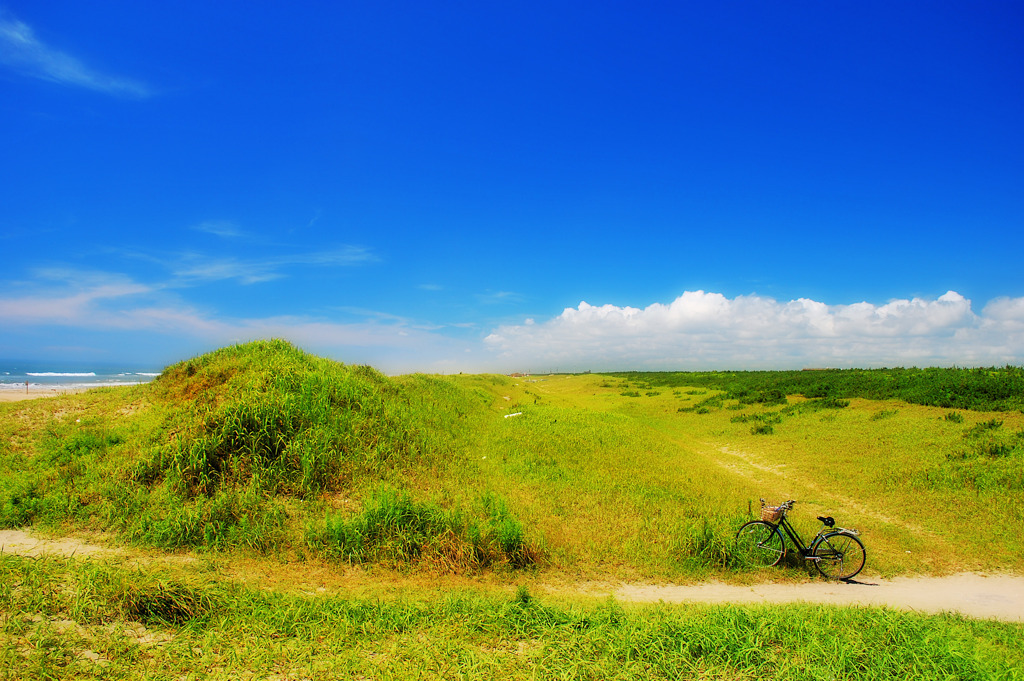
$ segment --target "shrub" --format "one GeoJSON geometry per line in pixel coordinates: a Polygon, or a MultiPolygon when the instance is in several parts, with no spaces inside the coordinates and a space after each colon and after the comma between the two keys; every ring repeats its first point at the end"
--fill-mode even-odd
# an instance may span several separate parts
{"type": "Polygon", "coordinates": [[[965,434],[965,437],[978,437],[990,431],[994,431],[1002,428],[1003,422],[993,418],[987,421],[980,422],[971,427],[965,434]]]}
{"type": "Polygon", "coordinates": [[[724,391],[736,399],[776,390],[786,395],[800,394],[809,399],[824,398],[862,398],[878,400],[900,399],[910,403],[949,408],[991,411],[1024,410],[1024,367],[1008,366],[1000,368],[908,368],[793,371],[616,373],[611,375],[635,382],[642,381],[656,386],[700,388],[724,391]]]}
{"type": "Polygon", "coordinates": [[[976,424],[966,431],[963,436],[964,445],[956,451],[946,455],[944,462],[924,472],[918,479],[926,486],[935,489],[971,489],[977,491],[1001,491],[1024,490],[1024,431],[1009,432],[1002,429],[1003,422],[994,419],[976,424]]]}
{"type": "Polygon", "coordinates": [[[781,405],[788,403],[785,393],[779,388],[768,388],[749,393],[735,395],[741,404],[760,404],[768,406],[781,405]]]}

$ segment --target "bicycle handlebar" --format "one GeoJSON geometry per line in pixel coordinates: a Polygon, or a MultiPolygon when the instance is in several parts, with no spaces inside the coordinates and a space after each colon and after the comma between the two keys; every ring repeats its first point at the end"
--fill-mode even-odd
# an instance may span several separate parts
{"type": "MultiPolygon", "coordinates": [[[[792,509],[794,504],[797,503],[796,500],[790,499],[783,503],[778,506],[779,509],[783,508],[788,510],[792,509]]],[[[760,498],[761,505],[765,506],[767,502],[764,498],[760,498]]]]}

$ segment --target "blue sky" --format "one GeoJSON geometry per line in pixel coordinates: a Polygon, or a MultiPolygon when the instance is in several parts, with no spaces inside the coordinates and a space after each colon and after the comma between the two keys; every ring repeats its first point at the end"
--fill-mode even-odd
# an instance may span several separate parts
{"type": "Polygon", "coordinates": [[[1024,364],[1024,48],[1019,38],[1024,9],[1014,2],[432,3],[0,2],[0,357],[165,364],[252,337],[284,337],[315,353],[392,372],[772,368],[1024,364]]]}

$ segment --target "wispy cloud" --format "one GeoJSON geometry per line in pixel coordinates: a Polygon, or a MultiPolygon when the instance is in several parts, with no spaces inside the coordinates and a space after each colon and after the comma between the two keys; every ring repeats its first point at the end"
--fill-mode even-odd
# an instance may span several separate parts
{"type": "Polygon", "coordinates": [[[0,292],[0,319],[4,320],[6,332],[15,332],[20,329],[52,327],[85,332],[152,333],[160,342],[185,347],[205,346],[210,348],[262,338],[284,338],[314,352],[353,363],[367,363],[393,373],[427,370],[442,358],[457,354],[456,341],[397,316],[371,311],[348,310],[350,321],[303,315],[255,317],[236,317],[229,314],[196,307],[167,291],[136,282],[122,276],[66,270],[37,271],[36,290],[21,295],[0,292]]]}
{"type": "Polygon", "coordinates": [[[378,257],[369,249],[357,246],[345,246],[322,252],[293,254],[261,259],[241,259],[233,257],[214,258],[205,255],[189,254],[182,256],[172,272],[181,285],[226,280],[234,280],[247,285],[265,282],[286,277],[288,268],[296,266],[339,267],[350,267],[379,261],[378,257]]]}
{"type": "Polygon", "coordinates": [[[214,235],[226,239],[233,239],[245,237],[246,233],[233,221],[229,220],[207,220],[192,226],[193,230],[214,235]]]}
{"type": "Polygon", "coordinates": [[[399,324],[409,324],[410,320],[408,318],[383,311],[365,308],[350,306],[338,306],[330,308],[332,311],[336,311],[352,317],[367,319],[371,319],[386,323],[399,324]]]}
{"type": "Polygon", "coordinates": [[[370,249],[359,246],[345,246],[337,249],[317,253],[303,254],[282,257],[278,259],[282,264],[302,264],[328,266],[350,266],[378,262],[379,258],[370,249]]]}
{"type": "Polygon", "coordinates": [[[41,285],[33,293],[21,296],[0,297],[0,318],[9,324],[50,324],[73,325],[88,324],[98,316],[107,317],[100,311],[111,301],[124,306],[128,301],[153,292],[152,287],[131,280],[124,276],[53,268],[37,270],[35,274],[41,285]]]}
{"type": "Polygon", "coordinates": [[[80,87],[111,95],[138,98],[145,98],[152,95],[152,88],[137,80],[106,74],[91,68],[73,56],[51,47],[37,39],[31,27],[0,10],[0,63],[12,70],[23,75],[65,85],[80,87]]]}
{"type": "Polygon", "coordinates": [[[234,280],[247,285],[271,281],[282,278],[284,276],[272,262],[248,262],[230,258],[209,258],[205,256],[187,256],[174,270],[174,275],[180,283],[191,284],[216,281],[234,280]]]}
{"type": "Polygon", "coordinates": [[[520,293],[505,291],[490,291],[485,293],[476,295],[476,299],[482,304],[489,305],[494,305],[508,303],[518,303],[523,302],[523,297],[520,293]]]}
{"type": "Polygon", "coordinates": [[[638,368],[661,369],[744,368],[780,369],[813,366],[848,367],[852,366],[967,365],[1018,363],[1024,360],[1024,299],[998,299],[976,314],[970,301],[952,290],[932,301],[919,298],[894,300],[880,306],[865,302],[848,305],[831,305],[807,299],[782,302],[754,295],[729,299],[719,293],[686,292],[669,304],[655,303],[643,309],[610,305],[593,306],[584,302],[541,324],[531,320],[498,328],[484,340],[504,366],[534,366],[604,370],[638,368]]]}
{"type": "Polygon", "coordinates": [[[322,215],[322,210],[317,209],[312,217],[305,226],[306,230],[311,228],[318,222],[322,215]]]}

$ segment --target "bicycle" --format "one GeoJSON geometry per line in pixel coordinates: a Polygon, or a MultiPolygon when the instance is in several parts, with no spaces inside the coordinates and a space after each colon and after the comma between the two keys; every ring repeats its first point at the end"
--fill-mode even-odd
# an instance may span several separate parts
{"type": "Polygon", "coordinates": [[[741,526],[736,535],[737,553],[756,565],[768,567],[777,565],[786,553],[785,533],[804,559],[813,563],[819,572],[828,579],[850,580],[863,569],[866,559],[866,551],[855,530],[835,526],[835,519],[829,516],[817,516],[823,525],[808,546],[787,519],[787,514],[796,502],[791,499],[776,507],[767,506],[765,500],[761,499],[761,519],[748,522],[741,526]]]}

